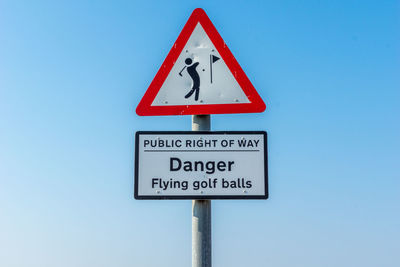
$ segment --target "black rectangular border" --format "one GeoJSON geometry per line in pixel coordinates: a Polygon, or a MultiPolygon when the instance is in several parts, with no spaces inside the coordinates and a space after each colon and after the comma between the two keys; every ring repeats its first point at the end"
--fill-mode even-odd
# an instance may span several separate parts
{"type": "Polygon", "coordinates": [[[266,131],[137,131],[135,134],[135,156],[134,163],[135,167],[134,172],[134,198],[138,200],[181,200],[185,199],[196,200],[214,199],[218,200],[227,199],[268,199],[269,194],[268,191],[268,166],[267,133],[266,131]],[[232,135],[251,134],[262,134],[264,138],[264,161],[265,195],[242,196],[234,195],[208,195],[204,196],[192,195],[166,196],[150,196],[146,195],[144,196],[138,194],[138,185],[139,163],[139,135],[190,135],[200,135],[204,134],[211,135],[223,135],[228,134],[232,135]]]}

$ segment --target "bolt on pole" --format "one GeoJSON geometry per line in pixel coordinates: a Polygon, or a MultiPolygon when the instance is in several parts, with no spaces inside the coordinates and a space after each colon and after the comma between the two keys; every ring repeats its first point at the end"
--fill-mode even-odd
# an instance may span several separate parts
{"type": "MultiPolygon", "coordinates": [[[[192,200],[192,267],[212,267],[211,260],[211,243],[211,200],[192,200]]],[[[192,131],[209,131],[211,127],[210,119],[210,115],[192,115],[192,131]]]]}

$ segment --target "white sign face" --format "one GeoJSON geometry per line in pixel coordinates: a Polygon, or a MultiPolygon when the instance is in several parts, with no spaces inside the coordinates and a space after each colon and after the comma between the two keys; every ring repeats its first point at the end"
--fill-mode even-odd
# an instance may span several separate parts
{"type": "Polygon", "coordinates": [[[254,131],[250,132],[137,132],[135,148],[135,199],[266,199],[268,195],[267,170],[267,136],[265,131],[254,131]]]}
{"type": "Polygon", "coordinates": [[[198,23],[189,39],[155,98],[151,106],[197,105],[218,104],[228,104],[251,103],[247,97],[203,28],[200,23],[198,23]]]}

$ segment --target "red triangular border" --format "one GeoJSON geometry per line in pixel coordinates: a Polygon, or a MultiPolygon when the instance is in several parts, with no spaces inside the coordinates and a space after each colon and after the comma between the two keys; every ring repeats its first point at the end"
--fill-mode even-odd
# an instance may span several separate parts
{"type": "Polygon", "coordinates": [[[176,41],[146,92],[136,109],[137,114],[143,116],[174,115],[190,115],[213,114],[246,113],[252,113],[263,112],[266,108],[265,104],[225,43],[208,17],[203,9],[197,7],[193,12],[181,32],[176,41]],[[151,105],[167,77],[190,37],[198,22],[200,23],[217,50],[251,103],[225,104],[211,104],[189,105],[159,106],[153,106],[151,105]]]}

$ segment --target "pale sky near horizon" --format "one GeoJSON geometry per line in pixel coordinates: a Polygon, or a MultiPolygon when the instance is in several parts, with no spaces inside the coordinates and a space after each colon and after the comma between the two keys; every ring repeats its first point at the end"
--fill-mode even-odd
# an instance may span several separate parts
{"type": "Polygon", "coordinates": [[[133,192],[134,134],[140,130],[191,130],[191,116],[138,117],[134,111],[193,10],[199,6],[204,9],[267,106],[266,112],[253,114],[212,115],[212,130],[264,130],[268,132],[269,180],[270,198],[266,200],[214,200],[212,214],[213,266],[336,267],[400,267],[400,167],[400,1],[394,1],[149,1],[0,1],[0,266],[20,267],[165,266],[183,267],[191,265],[191,200],[134,200],[133,192]]]}

